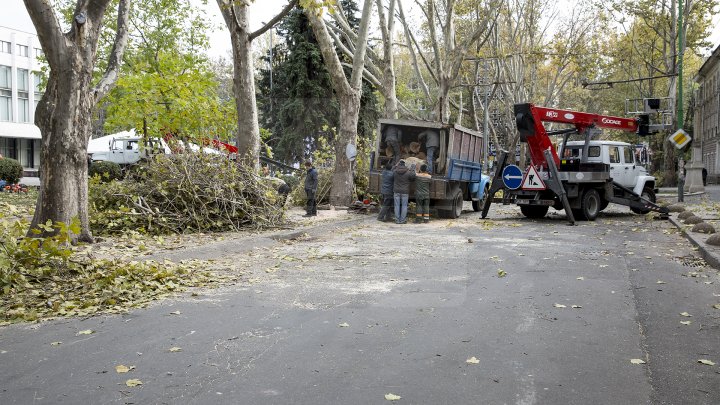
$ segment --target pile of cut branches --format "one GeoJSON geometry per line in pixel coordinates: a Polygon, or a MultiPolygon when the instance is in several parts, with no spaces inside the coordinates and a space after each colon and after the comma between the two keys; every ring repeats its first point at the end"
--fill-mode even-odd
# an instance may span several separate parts
{"type": "Polygon", "coordinates": [[[90,189],[91,223],[94,232],[103,234],[118,233],[131,229],[154,234],[226,231],[234,231],[244,228],[269,228],[282,224],[284,198],[278,194],[276,185],[260,177],[250,168],[234,163],[223,156],[200,153],[188,153],[179,155],[161,155],[136,168],[125,180],[106,183],[91,180],[90,189]]]}

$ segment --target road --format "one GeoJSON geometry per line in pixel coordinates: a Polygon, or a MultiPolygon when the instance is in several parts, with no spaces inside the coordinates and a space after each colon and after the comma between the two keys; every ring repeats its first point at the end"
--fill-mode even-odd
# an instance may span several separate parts
{"type": "Polygon", "coordinates": [[[244,273],[238,283],[214,290],[196,291],[124,314],[11,326],[0,329],[0,404],[384,404],[389,393],[402,397],[395,403],[422,404],[720,404],[720,367],[697,363],[702,358],[720,364],[720,311],[711,307],[720,301],[720,278],[715,270],[704,266],[690,244],[666,221],[653,221],[616,209],[602,214],[597,221],[568,227],[561,215],[533,222],[520,217],[518,209],[493,206],[488,221],[466,212],[459,220],[436,220],[427,225],[387,225],[362,216],[277,237],[214,241],[205,246],[166,253],[171,259],[222,254],[244,273]],[[117,374],[116,365],[135,366],[129,373],[117,374]],[[126,387],[127,379],[140,379],[142,386],[126,387]],[[646,364],[632,364],[631,359],[642,359],[646,364]],[[88,328],[93,334],[77,335],[88,328]]]}

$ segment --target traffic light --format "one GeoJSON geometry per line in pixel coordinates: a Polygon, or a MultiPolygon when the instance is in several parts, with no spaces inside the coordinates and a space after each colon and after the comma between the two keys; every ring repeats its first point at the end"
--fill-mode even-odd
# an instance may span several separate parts
{"type": "MultiPolygon", "coordinates": [[[[650,126],[650,119],[648,114],[640,114],[637,119],[638,123],[638,127],[637,134],[640,136],[646,136],[651,134],[649,126],[650,126]]],[[[658,101],[658,106],[659,104],[659,99],[658,101]]]]}

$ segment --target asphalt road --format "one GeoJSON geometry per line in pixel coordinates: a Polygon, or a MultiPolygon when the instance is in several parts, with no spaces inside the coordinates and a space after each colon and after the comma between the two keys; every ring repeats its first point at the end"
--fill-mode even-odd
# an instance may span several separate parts
{"type": "Polygon", "coordinates": [[[689,243],[666,221],[653,221],[615,209],[594,222],[571,227],[558,215],[537,222],[521,218],[517,209],[493,206],[488,221],[466,212],[459,220],[438,220],[426,225],[383,224],[368,217],[318,227],[284,237],[216,241],[205,247],[167,253],[171,259],[222,253],[243,276],[238,284],[189,294],[121,315],[62,320],[0,328],[0,404],[383,404],[388,393],[403,397],[395,403],[422,404],[720,404],[720,309],[711,308],[720,301],[720,278],[716,270],[704,267],[689,243]],[[135,366],[126,374],[115,373],[115,365],[135,366]],[[140,379],[142,386],[126,387],[127,379],[140,379]],[[702,358],[719,364],[714,366],[697,363],[702,358]],[[92,335],[78,335],[79,330],[94,330],[92,335]],[[630,359],[643,359],[647,364],[632,364],[630,359]]]}

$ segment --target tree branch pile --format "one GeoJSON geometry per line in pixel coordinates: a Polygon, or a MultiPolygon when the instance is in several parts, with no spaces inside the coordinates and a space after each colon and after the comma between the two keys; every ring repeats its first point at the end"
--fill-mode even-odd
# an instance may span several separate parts
{"type": "Polygon", "coordinates": [[[154,234],[235,231],[245,228],[269,228],[282,224],[284,198],[278,194],[275,182],[260,177],[250,168],[234,163],[223,156],[200,153],[188,153],[179,155],[160,155],[140,166],[125,181],[105,183],[90,182],[91,225],[94,232],[112,234],[131,229],[154,234]]]}

